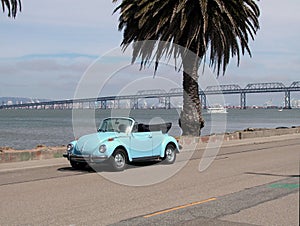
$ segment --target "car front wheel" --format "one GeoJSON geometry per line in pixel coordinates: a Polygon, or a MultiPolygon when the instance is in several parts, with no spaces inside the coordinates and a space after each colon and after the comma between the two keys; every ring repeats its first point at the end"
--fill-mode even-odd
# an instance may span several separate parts
{"type": "Polygon", "coordinates": [[[122,171],[126,168],[127,160],[127,156],[124,150],[122,149],[117,149],[114,153],[111,158],[111,164],[114,170],[118,171],[122,171]]]}
{"type": "Polygon", "coordinates": [[[176,149],[173,145],[169,144],[169,146],[168,144],[165,150],[165,156],[163,162],[166,164],[173,164],[175,162],[176,158],[176,149]]]}

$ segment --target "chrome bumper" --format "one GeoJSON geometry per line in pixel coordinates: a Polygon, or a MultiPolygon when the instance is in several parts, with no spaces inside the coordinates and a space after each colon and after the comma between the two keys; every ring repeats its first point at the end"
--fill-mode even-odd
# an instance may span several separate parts
{"type": "Polygon", "coordinates": [[[82,162],[91,163],[97,163],[102,162],[108,159],[108,156],[100,156],[84,155],[76,155],[68,153],[64,153],[63,156],[64,157],[68,159],[70,161],[82,162]]]}

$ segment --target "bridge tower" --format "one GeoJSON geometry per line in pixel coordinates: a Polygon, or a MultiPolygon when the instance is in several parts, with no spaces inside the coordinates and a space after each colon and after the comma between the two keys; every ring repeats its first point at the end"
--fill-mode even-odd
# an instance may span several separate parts
{"type": "Polygon", "coordinates": [[[242,109],[246,109],[246,93],[245,92],[241,92],[240,103],[241,110],[242,109]]]}
{"type": "Polygon", "coordinates": [[[291,86],[287,88],[285,92],[285,108],[290,109],[291,109],[291,101],[290,92],[293,91],[300,91],[300,81],[296,81],[294,82],[290,85],[291,86]]]}
{"type": "Polygon", "coordinates": [[[130,99],[130,108],[133,109],[138,109],[138,98],[132,98],[134,99],[130,99]]]}
{"type": "Polygon", "coordinates": [[[165,99],[165,105],[166,109],[171,109],[171,97],[170,96],[166,96],[165,99]]]}
{"type": "Polygon", "coordinates": [[[200,97],[202,108],[205,109],[207,108],[207,102],[205,93],[202,91],[200,91],[200,97]]]}
{"type": "Polygon", "coordinates": [[[285,104],[285,109],[291,109],[290,91],[286,90],[288,91],[285,91],[285,100],[284,98],[285,102],[284,100],[285,104]]]}
{"type": "Polygon", "coordinates": [[[107,109],[107,102],[108,101],[105,100],[101,101],[101,109],[107,109]]]}

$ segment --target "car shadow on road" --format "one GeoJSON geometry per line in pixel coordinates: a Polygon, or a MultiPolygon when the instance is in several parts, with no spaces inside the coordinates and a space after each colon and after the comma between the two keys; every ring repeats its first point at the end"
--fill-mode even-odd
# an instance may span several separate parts
{"type": "MultiPolygon", "coordinates": [[[[85,167],[81,169],[75,169],[72,167],[62,167],[57,169],[57,171],[64,172],[75,172],[90,173],[109,172],[116,172],[109,164],[105,164],[91,165],[87,164],[86,167],[85,167]]],[[[161,164],[161,162],[153,161],[148,161],[146,162],[137,162],[129,164],[127,166],[125,170],[129,170],[152,166],[157,164],[161,164]]]]}
{"type": "Polygon", "coordinates": [[[92,173],[94,172],[92,168],[91,170],[90,167],[87,167],[83,169],[75,169],[70,166],[71,167],[62,167],[57,169],[57,171],[64,172],[77,172],[88,173],[92,173]]]}

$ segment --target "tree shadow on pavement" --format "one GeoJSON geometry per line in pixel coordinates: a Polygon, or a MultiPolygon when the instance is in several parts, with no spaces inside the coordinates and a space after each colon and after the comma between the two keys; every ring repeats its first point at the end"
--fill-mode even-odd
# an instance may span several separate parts
{"type": "Polygon", "coordinates": [[[276,174],[266,173],[262,173],[256,172],[258,173],[254,172],[245,172],[245,174],[256,175],[266,176],[270,176],[285,177],[289,177],[296,178],[300,177],[300,175],[292,175],[276,174]]]}

